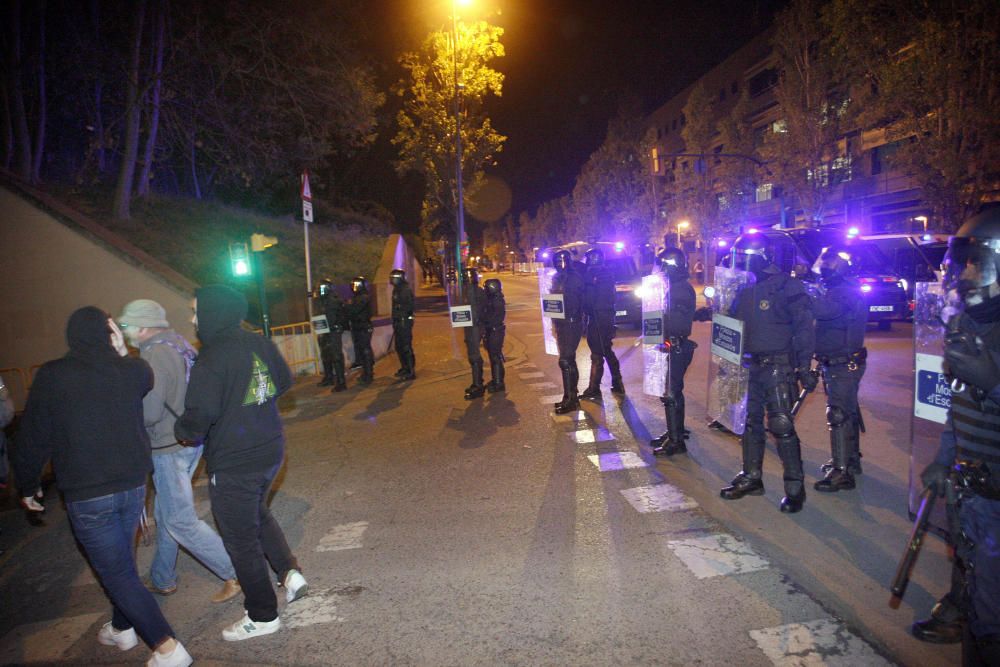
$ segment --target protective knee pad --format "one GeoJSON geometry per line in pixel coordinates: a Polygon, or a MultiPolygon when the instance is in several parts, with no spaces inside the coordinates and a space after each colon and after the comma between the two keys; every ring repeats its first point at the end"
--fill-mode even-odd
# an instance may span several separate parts
{"type": "Polygon", "coordinates": [[[788,437],[794,433],[794,423],[789,413],[783,412],[775,412],[767,415],[767,429],[771,434],[777,438],[788,437]]]}
{"type": "Polygon", "coordinates": [[[849,416],[843,409],[838,406],[828,406],[826,411],[827,421],[828,425],[832,428],[839,427],[847,423],[849,416]]]}
{"type": "Polygon", "coordinates": [[[560,357],[558,360],[558,365],[560,369],[565,371],[572,370],[575,365],[575,359],[570,358],[566,357],[560,357]]]}
{"type": "Polygon", "coordinates": [[[664,406],[670,407],[677,406],[678,402],[676,395],[672,392],[670,392],[662,397],[662,402],[664,406]]]}

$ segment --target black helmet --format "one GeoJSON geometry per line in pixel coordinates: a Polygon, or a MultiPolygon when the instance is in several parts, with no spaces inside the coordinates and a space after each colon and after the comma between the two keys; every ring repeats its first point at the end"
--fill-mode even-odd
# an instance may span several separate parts
{"type": "Polygon", "coordinates": [[[502,285],[500,279],[492,278],[485,281],[484,286],[486,293],[492,295],[499,295],[502,291],[502,285]]]}
{"type": "Polygon", "coordinates": [[[758,273],[774,262],[774,252],[772,242],[767,236],[755,231],[740,235],[733,244],[731,268],[758,273]]]}
{"type": "Polygon", "coordinates": [[[354,294],[366,293],[368,289],[367,281],[364,276],[358,276],[351,280],[351,289],[354,294]]]}
{"type": "Polygon", "coordinates": [[[949,241],[949,247],[942,264],[944,288],[948,290],[956,289],[968,306],[974,306],[982,303],[986,300],[1000,295],[1000,205],[991,205],[966,221],[949,241]]]}
{"type": "Polygon", "coordinates": [[[564,249],[561,249],[554,252],[552,258],[552,266],[558,270],[566,270],[572,267],[573,261],[570,252],[564,249]]]}
{"type": "Polygon", "coordinates": [[[825,248],[813,265],[812,272],[817,275],[828,285],[837,284],[846,278],[856,276],[860,265],[860,258],[856,250],[850,246],[839,244],[825,248]]]}
{"type": "Polygon", "coordinates": [[[398,285],[406,282],[405,271],[397,268],[392,270],[389,275],[389,280],[390,284],[394,285],[398,285]]]}
{"type": "Polygon", "coordinates": [[[467,266],[462,269],[463,274],[463,278],[470,284],[478,286],[479,282],[479,273],[476,267],[467,266]]]}
{"type": "Polygon", "coordinates": [[[588,267],[599,267],[604,265],[604,252],[599,248],[591,248],[585,252],[585,262],[588,267]]]}
{"type": "Polygon", "coordinates": [[[323,278],[320,283],[318,287],[318,292],[320,296],[325,296],[329,295],[332,291],[333,283],[330,278],[323,278]]]}
{"type": "Polygon", "coordinates": [[[689,277],[687,256],[683,249],[670,247],[662,250],[657,254],[657,262],[662,272],[669,277],[673,279],[686,279],[689,277]]]}

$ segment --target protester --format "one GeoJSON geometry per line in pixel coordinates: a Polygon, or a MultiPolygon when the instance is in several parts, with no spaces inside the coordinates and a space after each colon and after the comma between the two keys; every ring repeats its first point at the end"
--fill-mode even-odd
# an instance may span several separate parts
{"type": "Polygon", "coordinates": [[[267,506],[271,486],[283,462],[284,436],[276,399],[291,387],[292,377],[288,366],[270,339],[240,328],[248,309],[244,295],[226,286],[214,285],[197,289],[192,321],[204,346],[193,367],[185,401],[185,410],[175,425],[175,435],[182,444],[204,444],[212,509],[224,544],[230,556],[245,597],[245,616],[222,631],[225,641],[239,641],[274,633],[281,627],[276,598],[268,573],[268,561],[286,589],[286,601],[291,602],[305,595],[308,587],[283,533],[267,506]]]}
{"type": "Polygon", "coordinates": [[[124,334],[131,344],[139,349],[141,357],[149,363],[154,373],[154,387],[143,399],[144,423],[150,438],[153,457],[153,480],[156,491],[154,514],[156,522],[157,545],[150,571],[149,589],[165,596],[177,590],[176,564],[179,544],[223,581],[223,587],[210,600],[219,604],[238,595],[240,590],[232,564],[219,536],[209,525],[199,519],[195,510],[191,480],[202,456],[202,447],[182,447],[172,433],[177,416],[183,409],[189,373],[197,354],[185,338],[170,328],[163,307],[155,301],[140,298],[127,304],[118,320],[124,334]]]}
{"type": "Polygon", "coordinates": [[[152,468],[149,438],[143,426],[143,396],[153,388],[153,373],[145,360],[129,358],[121,331],[106,312],[89,305],[72,313],[67,326],[68,355],[42,365],[34,379],[23,417],[13,461],[23,505],[40,509],[34,499],[43,467],[51,459],[73,531],[114,608],[112,619],[98,632],[98,642],[126,651],[137,645],[137,635],[154,650],[148,666],[188,666],[193,659],[176,637],[150,592],[142,584],[135,564],[134,543],[146,496],[145,481],[152,468]]]}

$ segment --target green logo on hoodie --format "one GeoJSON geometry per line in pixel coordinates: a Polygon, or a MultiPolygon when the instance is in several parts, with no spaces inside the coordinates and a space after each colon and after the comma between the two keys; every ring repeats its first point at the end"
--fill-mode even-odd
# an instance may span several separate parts
{"type": "Polygon", "coordinates": [[[277,395],[276,388],[270,374],[269,368],[256,353],[253,353],[253,368],[251,380],[246,393],[243,403],[244,406],[255,405],[262,405],[269,399],[277,395]]]}

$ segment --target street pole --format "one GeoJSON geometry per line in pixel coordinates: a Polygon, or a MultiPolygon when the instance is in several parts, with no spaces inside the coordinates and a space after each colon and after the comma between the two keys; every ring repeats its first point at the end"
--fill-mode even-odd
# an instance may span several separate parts
{"type": "Polygon", "coordinates": [[[269,310],[266,295],[264,268],[263,252],[253,252],[252,254],[256,260],[257,268],[256,272],[259,294],[259,302],[261,311],[262,327],[265,337],[271,338],[271,332],[269,310]]]}
{"type": "Polygon", "coordinates": [[[453,0],[452,26],[453,30],[453,62],[456,132],[455,136],[456,168],[457,214],[456,272],[456,285],[460,295],[462,288],[462,243],[464,235],[464,215],[462,157],[461,123],[460,106],[460,89],[458,75],[457,55],[458,43],[457,20],[458,0],[453,0]]]}

